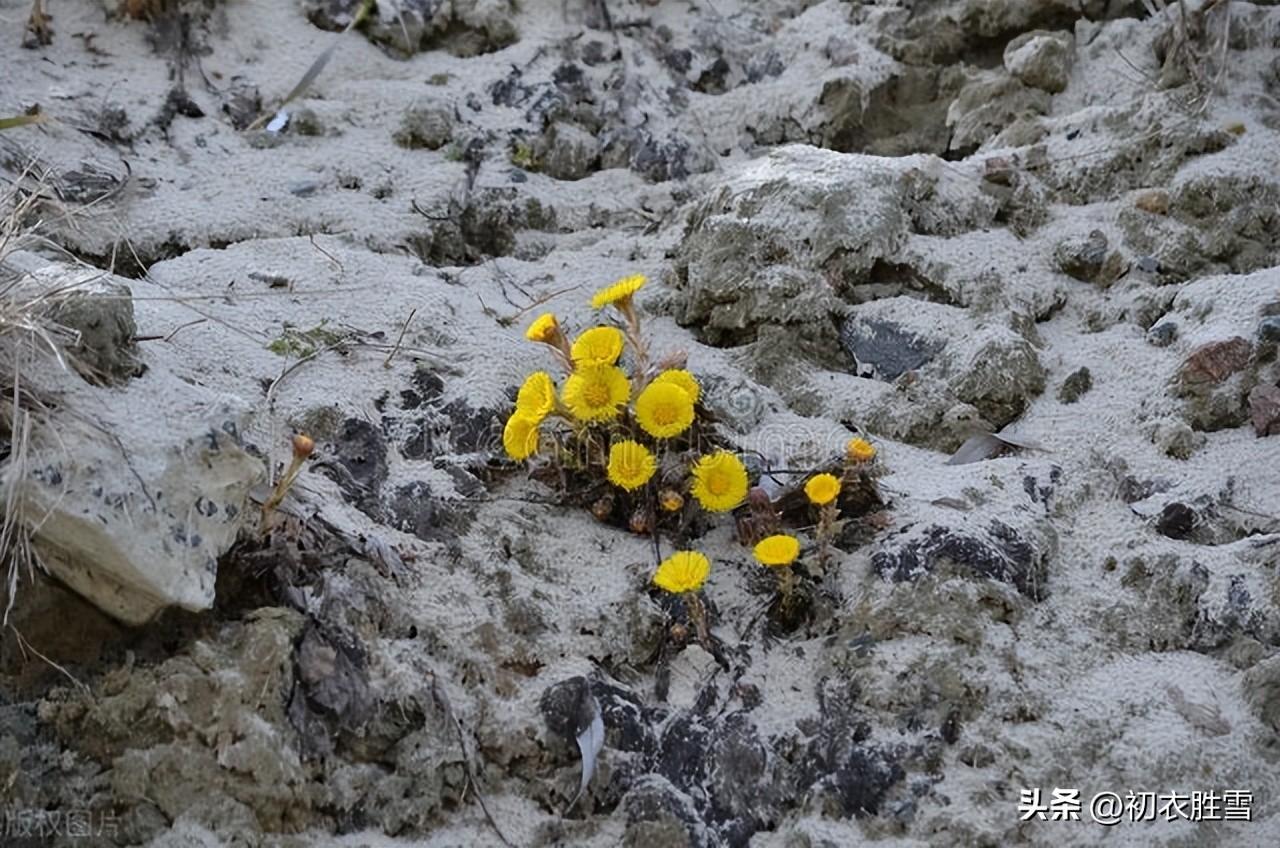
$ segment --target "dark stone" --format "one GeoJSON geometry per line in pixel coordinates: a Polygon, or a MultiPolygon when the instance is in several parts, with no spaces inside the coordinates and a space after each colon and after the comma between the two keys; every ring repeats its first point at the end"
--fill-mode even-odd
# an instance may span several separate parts
{"type": "Polygon", "coordinates": [[[294,652],[295,683],[288,710],[291,722],[300,735],[304,751],[313,757],[332,753],[334,736],[338,730],[355,730],[371,715],[375,700],[370,690],[367,671],[367,657],[358,640],[348,634],[326,633],[314,622],[309,623],[294,652]]]}
{"type": "Polygon", "coordinates": [[[642,700],[631,691],[603,680],[591,679],[591,691],[599,703],[602,720],[606,729],[606,743],[609,747],[622,751],[651,755],[657,751],[657,738],[654,728],[655,721],[661,717],[661,712],[646,708],[642,700]]]}
{"type": "Polygon", "coordinates": [[[623,845],[627,848],[649,848],[656,845],[665,848],[709,848],[714,844],[706,833],[691,799],[667,782],[658,777],[647,776],[640,779],[624,798],[627,822],[623,845]]]}
{"type": "Polygon", "coordinates": [[[587,677],[576,676],[548,687],[540,698],[539,707],[549,731],[559,737],[569,747],[576,748],[576,738],[595,720],[596,708],[587,677]]]}
{"type": "Polygon", "coordinates": [[[415,410],[424,403],[429,403],[438,399],[443,392],[444,386],[442,378],[432,370],[424,366],[419,366],[412,377],[413,388],[401,391],[401,408],[407,411],[415,410]]]}
{"type": "Polygon", "coordinates": [[[1081,367],[1066,378],[1060,387],[1057,396],[1059,401],[1064,404],[1074,403],[1084,394],[1092,388],[1092,378],[1088,367],[1081,367]]]}
{"type": "Polygon", "coordinates": [[[495,410],[474,408],[459,398],[445,406],[442,411],[448,420],[447,442],[451,451],[457,453],[474,453],[500,448],[502,424],[501,419],[495,410]]]}
{"type": "Polygon", "coordinates": [[[1156,523],[1156,528],[1159,533],[1172,539],[1183,540],[1190,536],[1196,525],[1196,513],[1190,506],[1177,502],[1171,502],[1164,507],[1156,523]]]}
{"type": "Polygon", "coordinates": [[[1060,270],[1076,279],[1087,282],[1099,281],[1107,259],[1109,243],[1105,234],[1099,230],[1092,230],[1086,238],[1075,237],[1066,239],[1055,248],[1054,256],[1060,270]]]}
{"type": "Polygon", "coordinates": [[[840,334],[841,344],[854,361],[856,373],[860,376],[867,376],[892,382],[904,373],[924,366],[945,347],[945,342],[923,338],[893,322],[855,317],[845,321],[840,334]]]}
{"type": "Polygon", "coordinates": [[[973,531],[934,525],[920,532],[915,525],[909,525],[883,543],[882,548],[873,555],[872,564],[879,575],[897,582],[912,580],[946,566],[974,577],[994,579],[1013,585],[1021,592],[1034,600],[1043,600],[1046,569],[1043,555],[1007,525],[993,520],[985,531],[973,531]]]}
{"type": "Polygon", "coordinates": [[[473,519],[468,512],[448,509],[448,501],[433,496],[428,485],[418,480],[399,487],[389,500],[383,513],[382,520],[394,527],[426,541],[451,541],[466,533],[473,519]]]}
{"type": "Polygon", "coordinates": [[[905,772],[897,762],[884,752],[874,747],[852,749],[845,761],[835,772],[819,781],[814,787],[814,791],[832,798],[837,802],[838,810],[846,816],[864,817],[878,814],[885,797],[893,786],[905,778],[905,772]]]}
{"type": "Polygon", "coordinates": [[[377,505],[381,488],[388,475],[387,449],[384,438],[379,429],[365,419],[349,418],[342,423],[340,431],[332,446],[333,463],[325,465],[348,499],[366,514],[377,517],[377,505]]]}
{"type": "Polygon", "coordinates": [[[1178,334],[1178,328],[1175,322],[1169,321],[1163,321],[1156,324],[1149,329],[1146,336],[1148,342],[1158,347],[1165,347],[1172,343],[1176,338],[1178,334]]]}
{"type": "Polygon", "coordinates": [[[1280,343],[1280,315],[1272,315],[1261,320],[1257,329],[1257,337],[1259,342],[1266,343],[1280,343]]]}

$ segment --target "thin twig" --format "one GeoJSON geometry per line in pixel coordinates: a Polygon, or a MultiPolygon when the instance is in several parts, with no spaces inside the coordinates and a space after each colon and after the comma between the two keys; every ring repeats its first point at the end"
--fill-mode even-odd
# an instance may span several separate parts
{"type": "Polygon", "coordinates": [[[449,719],[454,725],[463,757],[463,762],[469,784],[475,787],[476,798],[488,822],[503,845],[514,847],[512,843],[507,839],[489,810],[472,766],[471,759],[465,740],[465,734],[461,724],[456,715],[446,694],[440,685],[437,677],[433,673],[432,678],[432,695],[444,711],[449,719]]]}
{"type": "Polygon", "coordinates": [[[394,346],[388,354],[383,363],[383,368],[388,370],[391,366],[392,360],[400,348],[406,331],[409,325],[417,311],[415,306],[409,314],[402,326],[394,346]]]}
{"type": "Polygon", "coordinates": [[[91,694],[90,688],[76,678],[62,666],[50,659],[35,648],[23,636],[16,626],[11,623],[7,625],[13,630],[17,638],[19,646],[23,651],[30,650],[33,654],[66,677],[86,694],[91,694]]]}

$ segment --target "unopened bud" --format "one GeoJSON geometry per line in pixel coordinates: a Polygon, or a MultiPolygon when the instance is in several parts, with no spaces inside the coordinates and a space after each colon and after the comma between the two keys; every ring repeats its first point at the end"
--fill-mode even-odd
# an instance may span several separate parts
{"type": "Polygon", "coordinates": [[[644,534],[649,532],[650,528],[649,514],[647,510],[643,508],[638,508],[632,513],[629,523],[630,529],[637,534],[644,534]]]}
{"type": "Polygon", "coordinates": [[[680,510],[684,504],[684,498],[680,493],[672,489],[664,489],[659,494],[659,503],[662,509],[667,512],[675,512],[680,510]]]}
{"type": "Polygon", "coordinates": [[[591,511],[598,521],[604,522],[608,520],[613,510],[614,500],[612,494],[605,494],[592,504],[591,511]]]}
{"type": "Polygon", "coordinates": [[[314,440],[305,434],[296,434],[292,440],[293,452],[296,458],[305,459],[313,452],[315,445],[314,440]]]}

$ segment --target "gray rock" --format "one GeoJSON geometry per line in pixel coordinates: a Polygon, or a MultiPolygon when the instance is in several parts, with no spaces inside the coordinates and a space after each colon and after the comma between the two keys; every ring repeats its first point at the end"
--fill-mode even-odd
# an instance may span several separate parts
{"type": "Polygon", "coordinates": [[[564,122],[556,122],[541,136],[534,150],[538,170],[554,178],[564,180],[577,180],[587,176],[598,166],[600,151],[595,136],[572,124],[564,122]]]}
{"type": "Polygon", "coordinates": [[[245,453],[237,436],[246,408],[237,398],[221,396],[177,378],[153,362],[144,375],[109,391],[92,386],[50,364],[42,377],[46,388],[57,392],[59,403],[32,435],[24,465],[14,467],[3,488],[6,498],[20,499],[25,515],[41,518],[32,529],[35,547],[48,571],[111,616],[130,624],[141,624],[167,605],[198,611],[212,607],[218,558],[230,547],[242,529],[257,522],[257,511],[250,507],[247,493],[263,477],[263,462],[245,453]]]}
{"type": "Polygon", "coordinates": [[[1176,459],[1186,460],[1200,447],[1204,444],[1205,438],[1202,433],[1197,433],[1185,421],[1165,419],[1158,422],[1153,427],[1151,437],[1152,443],[1165,454],[1176,459]]]}
{"type": "Polygon", "coordinates": [[[917,579],[926,575],[943,572],[974,578],[985,578],[1011,584],[1033,600],[1040,600],[1046,595],[1047,563],[1052,547],[1033,537],[1026,536],[1005,522],[994,519],[982,527],[967,525],[951,527],[940,524],[909,525],[883,541],[872,557],[872,567],[883,577],[899,582],[917,579]]]}
{"type": "Polygon", "coordinates": [[[1091,373],[1087,367],[1081,367],[1068,376],[1063,382],[1059,388],[1057,395],[1059,402],[1066,404],[1075,403],[1080,397],[1091,389],[1093,384],[1091,373]]]}
{"type": "Polygon", "coordinates": [[[746,163],[690,213],[685,236],[677,252],[672,306],[678,323],[694,327],[705,340],[723,344],[751,342],[760,326],[771,325],[792,330],[806,324],[835,343],[828,315],[840,306],[839,296],[868,281],[877,262],[898,254],[913,230],[949,234],[991,223],[999,203],[927,158],[893,159],[843,154],[797,145],[775,149],[765,157],[746,163]]]}
{"type": "Polygon", "coordinates": [[[1003,56],[1004,66],[1010,73],[1027,85],[1053,94],[1061,92],[1066,88],[1074,58],[1074,38],[1070,33],[1061,31],[1055,32],[1037,30],[1019,35],[1006,45],[1003,56]]]}
{"type": "Polygon", "coordinates": [[[1071,236],[1060,242],[1054,249],[1054,260],[1060,270],[1075,279],[1107,286],[1116,279],[1123,270],[1123,262],[1118,253],[1108,253],[1109,243],[1105,234],[1099,230],[1093,230],[1086,236],[1071,236]]]}
{"type": "MultiPolygon", "coordinates": [[[[376,6],[359,30],[373,42],[404,55],[441,47],[456,56],[468,57],[493,52],[517,41],[518,35],[512,20],[515,11],[510,0],[457,0],[447,3],[436,0],[401,0],[397,3],[376,6]]],[[[304,0],[304,10],[309,20],[319,28],[340,32],[349,25],[362,0],[304,0]]]]}
{"type": "Polygon", "coordinates": [[[1257,338],[1260,343],[1280,343],[1280,315],[1274,315],[1265,318],[1260,321],[1257,328],[1257,338]]]}
{"type": "Polygon", "coordinates": [[[126,283],[104,279],[97,272],[89,275],[81,269],[63,269],[72,279],[64,281],[64,288],[47,303],[46,314],[49,320],[76,333],[77,340],[71,348],[72,363],[89,382],[107,385],[120,385],[137,375],[142,369],[135,337],[137,331],[131,292],[126,283]]]}
{"type": "Polygon", "coordinates": [[[1175,321],[1166,320],[1153,325],[1149,330],[1146,335],[1148,342],[1157,347],[1166,347],[1172,343],[1178,336],[1178,327],[1175,321]]]}
{"type": "Polygon", "coordinates": [[[971,152],[1020,118],[1035,115],[1043,115],[1048,112],[1050,97],[1045,91],[1027,86],[1020,81],[1003,73],[982,72],[963,87],[948,109],[946,123],[951,130],[949,150],[959,153],[971,152]]]}
{"type": "Polygon", "coordinates": [[[400,127],[393,136],[394,140],[399,146],[411,149],[423,148],[433,150],[439,149],[451,140],[454,127],[454,114],[451,108],[441,104],[409,107],[403,114],[400,127]]]}

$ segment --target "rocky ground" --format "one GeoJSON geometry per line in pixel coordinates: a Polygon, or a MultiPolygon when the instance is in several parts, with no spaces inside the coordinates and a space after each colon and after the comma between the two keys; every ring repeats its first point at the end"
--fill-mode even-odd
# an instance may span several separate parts
{"type": "Polygon", "coordinates": [[[72,368],[29,346],[12,360],[48,403],[32,432],[9,411],[4,485],[54,578],[21,570],[0,645],[0,788],[9,845],[501,845],[755,846],[1270,845],[1280,841],[1280,67],[1280,7],[1265,3],[964,0],[922,2],[417,0],[385,2],[353,32],[351,0],[111,2],[48,0],[52,42],[19,51],[29,3],[0,0],[0,117],[38,108],[55,120],[0,132],[0,167],[32,239],[0,249],[9,300],[56,290],[46,313],[71,330],[72,368]],[[500,453],[500,428],[523,375],[551,363],[522,334],[540,310],[588,327],[590,292],[630,272],[649,276],[638,302],[656,349],[687,351],[721,442],[745,453],[762,486],[783,490],[863,432],[877,445],[878,502],[850,512],[812,616],[788,634],[765,626],[771,590],[728,521],[707,522],[695,544],[715,561],[706,589],[730,671],[695,644],[662,668],[654,661],[672,608],[647,587],[655,563],[650,538],[610,525],[500,453]],[[1020,822],[1020,789],[1096,792],[1252,791],[1252,821],[1020,822]],[[278,479],[298,431],[317,444],[267,538],[256,527],[268,475],[278,479]],[[581,800],[578,733],[599,716],[605,741],[581,800]],[[306,68],[331,44],[333,56],[305,93],[267,123],[306,68]],[[17,833],[38,812],[60,835],[17,833]],[[67,830],[72,813],[90,820],[93,844],[67,830]]]}

